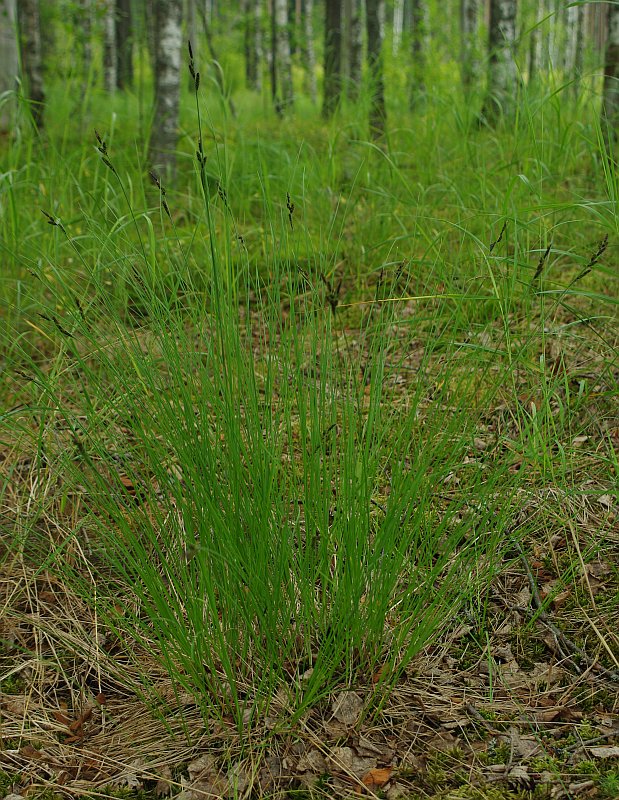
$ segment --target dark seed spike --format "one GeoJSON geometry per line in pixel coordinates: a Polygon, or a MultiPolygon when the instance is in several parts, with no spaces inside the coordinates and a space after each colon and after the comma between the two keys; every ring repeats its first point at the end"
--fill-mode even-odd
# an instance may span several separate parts
{"type": "Polygon", "coordinates": [[[502,240],[504,234],[507,227],[507,221],[504,221],[503,225],[499,234],[498,238],[490,244],[489,248],[489,252],[492,253],[494,249],[502,240]]]}
{"type": "Polygon", "coordinates": [[[189,57],[193,62],[193,53],[192,49],[191,40],[188,40],[188,47],[189,57]]]}
{"type": "Polygon", "coordinates": [[[541,256],[538,263],[532,282],[534,283],[538,280],[541,275],[548,257],[551,250],[552,242],[547,246],[545,252],[541,256]]]}
{"type": "Polygon", "coordinates": [[[200,72],[196,72],[195,75],[195,91],[197,92],[199,88],[200,82],[200,72]]]}

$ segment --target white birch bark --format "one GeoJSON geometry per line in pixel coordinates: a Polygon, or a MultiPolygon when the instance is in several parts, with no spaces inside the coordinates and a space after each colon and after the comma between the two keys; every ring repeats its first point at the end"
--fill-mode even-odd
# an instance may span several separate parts
{"type": "Polygon", "coordinates": [[[495,123],[501,115],[508,114],[515,102],[518,86],[518,74],[514,56],[516,41],[516,18],[517,4],[516,0],[490,0],[489,47],[489,54],[487,96],[484,105],[483,115],[489,124],[495,123]]]}
{"type": "Polygon", "coordinates": [[[534,0],[535,6],[535,12],[534,28],[531,30],[529,42],[528,65],[528,80],[529,84],[534,82],[539,72],[542,65],[542,27],[541,22],[544,12],[544,0],[534,0]]]}
{"type": "Polygon", "coordinates": [[[166,173],[172,178],[175,170],[178,129],[182,39],[182,0],[155,0],[155,98],[153,122],[149,150],[149,160],[151,165],[157,172],[166,173]]]}
{"type": "Polygon", "coordinates": [[[619,157],[616,150],[617,141],[619,133],[619,3],[614,3],[608,7],[608,35],[606,47],[603,93],[602,116],[602,123],[605,137],[608,145],[614,147],[614,162],[619,162],[619,157]]]}
{"type": "Polygon", "coordinates": [[[115,0],[105,0],[104,27],[104,52],[103,56],[104,74],[104,85],[106,90],[111,93],[115,92],[117,84],[117,63],[116,40],[115,7],[115,0]]]}
{"type": "Polygon", "coordinates": [[[315,56],[314,39],[313,19],[314,7],[313,0],[304,0],[303,7],[303,34],[302,57],[305,74],[305,88],[313,103],[317,104],[316,58],[315,56]]]}
{"type": "Polygon", "coordinates": [[[574,75],[576,58],[576,46],[578,22],[578,6],[568,6],[565,11],[564,26],[565,24],[565,45],[564,52],[566,77],[570,78],[574,75]]]}
{"type": "Polygon", "coordinates": [[[479,0],[460,0],[460,19],[461,41],[460,59],[461,65],[461,79],[464,90],[468,93],[478,83],[481,73],[481,67],[478,38],[479,26],[479,0]]]}
{"type": "Polygon", "coordinates": [[[583,4],[577,7],[576,39],[575,43],[574,66],[575,88],[578,89],[578,84],[583,74],[585,53],[585,16],[586,6],[583,4]]]}
{"type": "Polygon", "coordinates": [[[18,54],[16,30],[16,5],[15,0],[0,0],[0,131],[7,131],[13,126],[16,105],[14,95],[18,74],[18,54]]]}
{"type": "Polygon", "coordinates": [[[404,0],[394,0],[393,13],[392,40],[392,52],[394,57],[397,57],[402,41],[404,10],[404,0]]]}
{"type": "Polygon", "coordinates": [[[277,70],[279,81],[279,87],[281,94],[280,101],[284,109],[292,108],[294,104],[294,98],[292,76],[292,67],[290,43],[288,23],[289,21],[287,0],[274,0],[276,46],[277,70]]]}

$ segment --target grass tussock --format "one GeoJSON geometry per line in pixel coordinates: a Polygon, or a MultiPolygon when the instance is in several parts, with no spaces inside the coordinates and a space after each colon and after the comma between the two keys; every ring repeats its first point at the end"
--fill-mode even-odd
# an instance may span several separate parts
{"type": "Polygon", "coordinates": [[[530,797],[562,784],[573,794],[587,780],[600,796],[612,796],[616,772],[612,754],[589,750],[616,737],[617,376],[616,173],[596,148],[596,124],[559,116],[553,139],[538,135],[544,115],[567,114],[552,97],[526,99],[515,131],[471,128],[462,105],[442,109],[434,128],[418,120],[391,132],[383,150],[366,143],[345,108],[337,126],[305,130],[286,120],[274,138],[268,119],[231,121],[201,104],[193,63],[197,105],[184,108],[189,131],[175,186],[155,174],[143,181],[140,146],[114,117],[98,118],[94,141],[63,141],[53,127],[46,141],[22,138],[3,155],[2,218],[3,413],[0,417],[1,591],[2,768],[7,789],[20,781],[113,797],[129,789],[186,796],[350,796],[470,796],[530,797]]]}

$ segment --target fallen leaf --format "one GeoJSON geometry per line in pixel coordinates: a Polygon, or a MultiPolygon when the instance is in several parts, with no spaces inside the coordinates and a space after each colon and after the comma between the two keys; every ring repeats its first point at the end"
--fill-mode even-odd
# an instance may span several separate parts
{"type": "Polygon", "coordinates": [[[335,747],[330,755],[328,759],[334,772],[343,772],[347,775],[353,775],[358,778],[360,778],[369,771],[376,767],[376,758],[359,757],[351,747],[335,747]]]}
{"type": "Polygon", "coordinates": [[[363,709],[364,703],[361,697],[355,691],[345,691],[340,693],[334,702],[332,708],[332,714],[338,721],[352,728],[357,722],[363,709]]]}
{"type": "Polygon", "coordinates": [[[507,778],[508,782],[518,787],[533,788],[535,782],[534,781],[529,774],[526,766],[522,765],[516,765],[510,769],[507,778]]]}
{"type": "Polygon", "coordinates": [[[32,745],[28,744],[20,749],[20,755],[27,757],[27,758],[40,759],[44,757],[44,753],[42,751],[35,748],[32,745]]]}
{"type": "Polygon", "coordinates": [[[301,757],[297,765],[297,769],[302,772],[310,772],[318,774],[319,776],[325,774],[328,770],[326,760],[320,751],[314,748],[313,748],[301,757]]]}
{"type": "Polygon", "coordinates": [[[160,775],[154,790],[154,793],[157,798],[168,796],[172,790],[172,775],[170,767],[168,765],[164,765],[161,770],[160,775]]]}
{"type": "Polygon", "coordinates": [[[619,746],[613,746],[610,745],[606,746],[596,746],[587,748],[589,752],[593,757],[602,759],[609,758],[619,757],[619,746]]]}
{"type": "Polygon", "coordinates": [[[79,718],[72,722],[69,726],[70,730],[74,732],[74,733],[81,729],[84,723],[90,719],[93,711],[92,707],[88,707],[80,716],[79,718]]]}
{"type": "Polygon", "coordinates": [[[365,786],[370,789],[379,788],[385,785],[390,779],[394,767],[388,766],[389,767],[377,768],[372,769],[363,776],[362,781],[365,786]]]}
{"type": "Polygon", "coordinates": [[[229,794],[233,797],[237,797],[243,794],[247,789],[249,787],[250,781],[248,774],[242,762],[235,762],[227,773],[227,778],[229,786],[229,794]]]}

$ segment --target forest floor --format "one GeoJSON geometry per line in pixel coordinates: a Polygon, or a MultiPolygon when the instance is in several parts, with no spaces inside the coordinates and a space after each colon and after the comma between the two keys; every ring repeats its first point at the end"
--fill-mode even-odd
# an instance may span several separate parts
{"type": "MultiPolygon", "coordinates": [[[[83,95],[82,75],[52,86],[46,135],[21,135],[0,151],[0,324],[0,797],[35,800],[84,797],[147,800],[378,798],[409,800],[551,800],[619,797],[619,331],[617,324],[617,169],[602,154],[596,94],[586,86],[577,98],[541,84],[506,126],[486,131],[455,87],[455,64],[420,112],[411,116],[408,99],[391,97],[389,142],[367,142],[366,114],[351,106],[326,124],[308,101],[287,118],[275,118],[265,99],[246,94],[233,121],[209,86],[197,168],[195,97],[184,97],[177,186],[149,182],[141,159],[146,151],[142,94],[83,95]],[[284,530],[295,547],[311,540],[305,509],[314,496],[322,571],[308,557],[307,584],[281,594],[283,627],[299,623],[295,601],[327,629],[305,635],[303,660],[277,662],[278,647],[293,653],[287,642],[264,643],[254,619],[270,619],[258,601],[274,589],[248,560],[219,595],[197,563],[201,550],[192,514],[211,514],[198,533],[222,539],[220,564],[235,520],[226,505],[230,474],[237,480],[238,539],[259,520],[270,522],[261,569],[265,574],[284,530]],[[358,649],[332,646],[346,665],[299,715],[287,703],[302,696],[314,658],[334,625],[332,597],[351,575],[366,589],[379,573],[388,589],[377,636],[395,675],[407,649],[391,652],[396,619],[412,639],[444,597],[437,575],[460,578],[463,600],[382,695],[383,673],[357,668],[358,649]],[[221,696],[233,694],[210,656],[183,629],[224,631],[218,602],[211,602],[210,629],[176,586],[194,590],[194,579],[231,603],[255,649],[276,661],[271,685],[249,659],[228,666],[256,680],[234,696],[264,715],[208,714],[196,688],[220,677],[221,696]],[[347,541],[348,564],[337,548],[347,532],[384,530],[399,540],[400,507],[389,491],[397,462],[418,492],[406,508],[409,538],[395,583],[389,585],[384,550],[347,541]],[[133,537],[134,557],[145,534],[159,562],[144,567],[159,595],[139,594],[122,562],[121,536],[133,537]],[[251,344],[216,320],[218,267],[230,293],[240,331],[262,330],[251,344]],[[220,378],[220,340],[237,345],[236,381],[220,378]],[[497,530],[506,534],[496,547],[500,562],[487,582],[485,541],[497,530]],[[480,572],[448,572],[458,559],[480,545],[480,572]],[[384,365],[382,396],[367,378],[371,359],[384,365]],[[205,481],[200,448],[211,432],[215,441],[205,481]],[[260,290],[271,306],[263,329],[253,294],[260,290]],[[361,523],[343,502],[352,497],[366,501],[361,523]],[[265,430],[280,448],[271,462],[264,452],[265,430]],[[306,342],[291,322],[294,305],[309,333],[306,342]],[[233,403],[253,388],[242,422],[233,403]],[[262,706],[251,704],[264,687],[278,687],[262,706]],[[391,297],[381,297],[383,276],[394,274],[391,297]],[[458,542],[442,563],[438,554],[447,540],[458,542]],[[252,489],[266,498],[254,516],[252,489]],[[326,363],[336,375],[317,375],[326,363]],[[415,468],[430,476],[416,483],[415,468]],[[376,458],[367,441],[383,448],[376,458]]],[[[374,619],[364,605],[369,592],[352,594],[361,620],[374,619]]],[[[229,633],[220,650],[238,644],[229,633]]]]}
{"type": "MultiPolygon", "coordinates": [[[[585,435],[571,444],[580,454],[570,489],[550,486],[533,471],[522,487],[519,502],[521,519],[534,520],[535,535],[519,539],[506,551],[503,569],[478,602],[483,606],[483,622],[465,610],[445,625],[439,638],[412,662],[381,706],[366,714],[375,679],[336,689],[289,729],[274,716],[252,721],[243,737],[230,717],[205,720],[190,694],[179,694],[147,646],[139,656],[171,709],[164,720],[152,714],[147,699],[135,696],[114,632],[100,628],[90,609],[51,571],[41,571],[28,543],[17,551],[8,551],[23,514],[35,497],[58,495],[57,477],[40,470],[34,453],[3,446],[0,463],[5,480],[0,587],[0,674],[3,678],[0,705],[0,796],[38,798],[67,797],[182,798],[267,797],[271,798],[360,797],[513,800],[528,798],[611,798],[619,796],[619,511],[615,487],[596,470],[597,441],[585,435]],[[101,646],[90,656],[88,643],[94,635],[101,646]]],[[[566,381],[591,380],[600,405],[588,408],[619,452],[616,392],[617,369],[599,369],[593,349],[564,345],[554,358],[566,381]]],[[[483,461],[496,444],[498,427],[509,425],[510,413],[499,398],[471,447],[470,459],[483,461]]],[[[49,501],[30,536],[56,542],[67,524],[57,503],[49,501]]],[[[402,403],[416,373],[403,371],[387,392],[386,402],[402,403]]],[[[524,375],[517,389],[523,403],[535,403],[539,387],[524,375]]],[[[516,470],[523,468],[522,454],[505,452],[516,470]]],[[[501,337],[501,322],[493,330],[501,337]]]]}

